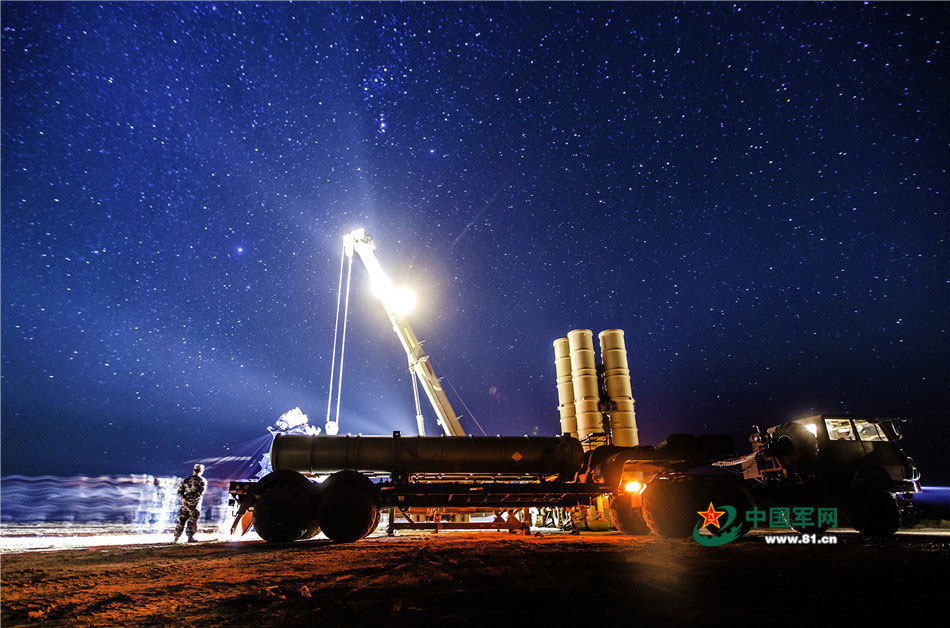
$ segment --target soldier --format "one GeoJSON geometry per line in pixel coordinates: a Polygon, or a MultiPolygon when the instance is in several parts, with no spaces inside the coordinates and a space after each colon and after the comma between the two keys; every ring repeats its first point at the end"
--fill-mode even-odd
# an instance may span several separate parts
{"type": "Polygon", "coordinates": [[[182,502],[178,515],[174,539],[176,543],[187,523],[187,542],[196,542],[194,536],[197,529],[197,523],[199,518],[202,499],[206,486],[206,482],[202,475],[204,471],[204,466],[197,463],[194,467],[194,473],[183,481],[178,490],[178,494],[182,502]]]}

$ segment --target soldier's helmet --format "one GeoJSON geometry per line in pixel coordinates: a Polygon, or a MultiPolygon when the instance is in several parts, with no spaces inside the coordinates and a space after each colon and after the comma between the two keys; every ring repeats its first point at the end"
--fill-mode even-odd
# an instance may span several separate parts
{"type": "Polygon", "coordinates": [[[194,473],[200,475],[204,472],[205,468],[204,465],[200,464],[195,464],[194,467],[194,473]]]}

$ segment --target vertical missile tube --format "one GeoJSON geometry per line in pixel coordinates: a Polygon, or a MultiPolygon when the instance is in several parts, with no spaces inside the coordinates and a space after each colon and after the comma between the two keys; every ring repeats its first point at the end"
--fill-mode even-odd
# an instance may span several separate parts
{"type": "Polygon", "coordinates": [[[596,364],[591,329],[575,329],[567,334],[570,355],[571,369],[577,430],[577,438],[581,440],[586,450],[591,446],[583,442],[590,434],[604,432],[602,416],[599,406],[600,398],[596,364]]]}
{"type": "Polygon", "coordinates": [[[565,336],[554,341],[556,377],[558,396],[560,421],[562,434],[567,434],[573,437],[577,438],[577,424],[575,410],[570,353],[568,340],[565,336]]]}
{"type": "Polygon", "coordinates": [[[616,328],[600,332],[599,337],[602,363],[604,368],[605,384],[607,395],[617,408],[610,414],[610,426],[613,444],[620,446],[634,446],[639,445],[628,364],[623,331],[616,328]]]}

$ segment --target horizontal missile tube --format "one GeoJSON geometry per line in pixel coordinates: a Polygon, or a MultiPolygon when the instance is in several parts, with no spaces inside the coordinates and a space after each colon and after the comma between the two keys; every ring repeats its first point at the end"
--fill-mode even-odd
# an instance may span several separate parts
{"type": "Polygon", "coordinates": [[[582,467],[584,456],[580,442],[570,437],[404,436],[342,436],[276,435],[271,448],[271,464],[274,471],[287,470],[315,474],[330,473],[345,469],[368,472],[415,474],[473,474],[558,475],[563,478],[571,477],[582,467]]]}

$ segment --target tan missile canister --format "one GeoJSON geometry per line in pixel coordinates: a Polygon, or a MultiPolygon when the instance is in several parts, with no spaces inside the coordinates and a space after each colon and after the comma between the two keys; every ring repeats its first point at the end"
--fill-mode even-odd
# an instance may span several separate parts
{"type": "MultiPolygon", "coordinates": [[[[577,437],[583,442],[590,434],[603,432],[603,422],[599,407],[600,400],[595,357],[591,329],[575,329],[567,334],[569,345],[577,431],[577,437]]],[[[585,449],[589,449],[589,445],[584,443],[585,449]]]]}
{"type": "Polygon", "coordinates": [[[569,345],[567,337],[554,340],[556,376],[558,395],[560,421],[562,434],[568,434],[573,437],[577,438],[577,426],[574,401],[574,395],[569,345]]]}
{"type": "Polygon", "coordinates": [[[612,441],[614,445],[630,447],[638,445],[638,439],[630,378],[623,330],[612,329],[600,332],[599,337],[602,361],[604,368],[605,384],[607,395],[616,406],[616,410],[611,413],[610,422],[612,441]]]}

